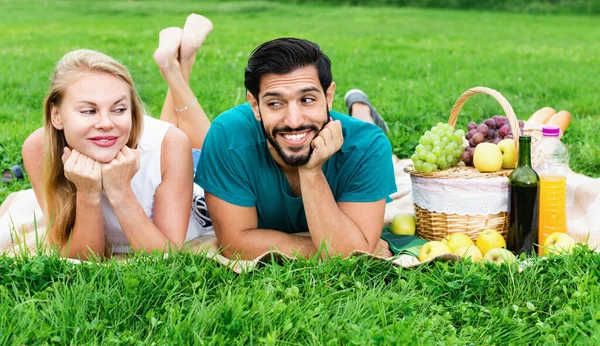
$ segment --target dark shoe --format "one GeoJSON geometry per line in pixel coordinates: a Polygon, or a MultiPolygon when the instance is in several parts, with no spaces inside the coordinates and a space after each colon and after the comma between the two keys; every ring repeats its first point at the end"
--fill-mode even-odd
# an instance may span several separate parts
{"type": "Polygon", "coordinates": [[[20,165],[15,165],[11,167],[3,170],[2,173],[2,177],[0,178],[3,183],[10,183],[17,180],[21,180],[24,179],[23,171],[20,165]]]}
{"type": "Polygon", "coordinates": [[[376,110],[371,104],[366,94],[362,91],[358,89],[352,89],[346,93],[344,97],[345,103],[348,109],[349,115],[352,116],[352,105],[358,102],[367,105],[370,109],[370,114],[373,120],[373,122],[385,132],[390,131],[384,119],[380,116],[376,110]]]}

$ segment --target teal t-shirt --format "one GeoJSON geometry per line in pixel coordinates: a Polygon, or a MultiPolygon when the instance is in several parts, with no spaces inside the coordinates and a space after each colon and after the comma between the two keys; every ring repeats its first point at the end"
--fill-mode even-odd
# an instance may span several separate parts
{"type": "MultiPolygon", "coordinates": [[[[194,181],[206,191],[223,200],[235,205],[246,207],[256,207],[258,219],[258,227],[292,233],[309,231],[301,197],[294,197],[290,186],[282,170],[271,156],[261,123],[256,120],[249,104],[245,103],[222,113],[212,123],[204,142],[194,181]]],[[[341,149],[324,163],[323,170],[336,202],[371,202],[385,199],[389,200],[389,195],[396,192],[395,178],[393,169],[391,145],[382,131],[376,126],[333,111],[330,117],[341,122],[344,141],[341,149]]]]}

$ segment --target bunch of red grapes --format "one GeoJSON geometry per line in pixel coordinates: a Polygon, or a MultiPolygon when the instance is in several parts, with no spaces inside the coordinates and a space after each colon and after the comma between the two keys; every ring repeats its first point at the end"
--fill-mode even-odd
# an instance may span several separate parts
{"type": "MultiPolygon", "coordinates": [[[[487,119],[480,124],[479,125],[474,122],[470,122],[467,127],[468,131],[465,135],[466,140],[468,140],[469,144],[461,155],[461,159],[466,165],[471,166],[473,165],[473,156],[476,146],[481,143],[485,142],[497,144],[504,139],[512,139],[513,135],[507,117],[503,116],[494,116],[491,118],[487,119]]],[[[520,132],[523,133],[524,122],[520,119],[519,122],[520,132]]]]}

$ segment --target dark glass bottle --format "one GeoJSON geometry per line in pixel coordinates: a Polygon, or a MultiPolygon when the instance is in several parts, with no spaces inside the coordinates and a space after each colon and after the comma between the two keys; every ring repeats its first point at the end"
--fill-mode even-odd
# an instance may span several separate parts
{"type": "Polygon", "coordinates": [[[537,252],[538,242],[538,206],[539,184],[539,176],[531,166],[531,137],[527,136],[519,136],[519,157],[518,164],[509,177],[510,191],[510,203],[509,226],[507,238],[507,248],[518,255],[524,252],[530,254],[537,252]]]}

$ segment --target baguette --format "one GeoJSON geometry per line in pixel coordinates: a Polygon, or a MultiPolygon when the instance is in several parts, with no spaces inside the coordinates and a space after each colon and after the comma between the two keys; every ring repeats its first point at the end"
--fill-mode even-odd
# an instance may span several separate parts
{"type": "Polygon", "coordinates": [[[532,123],[539,124],[543,124],[547,122],[555,113],[556,115],[556,110],[550,107],[543,107],[534,113],[527,121],[532,123]]]}
{"type": "Polygon", "coordinates": [[[549,125],[557,126],[560,128],[562,133],[564,133],[568,126],[571,119],[571,114],[567,111],[563,110],[551,116],[550,119],[544,124],[549,125]]]}

